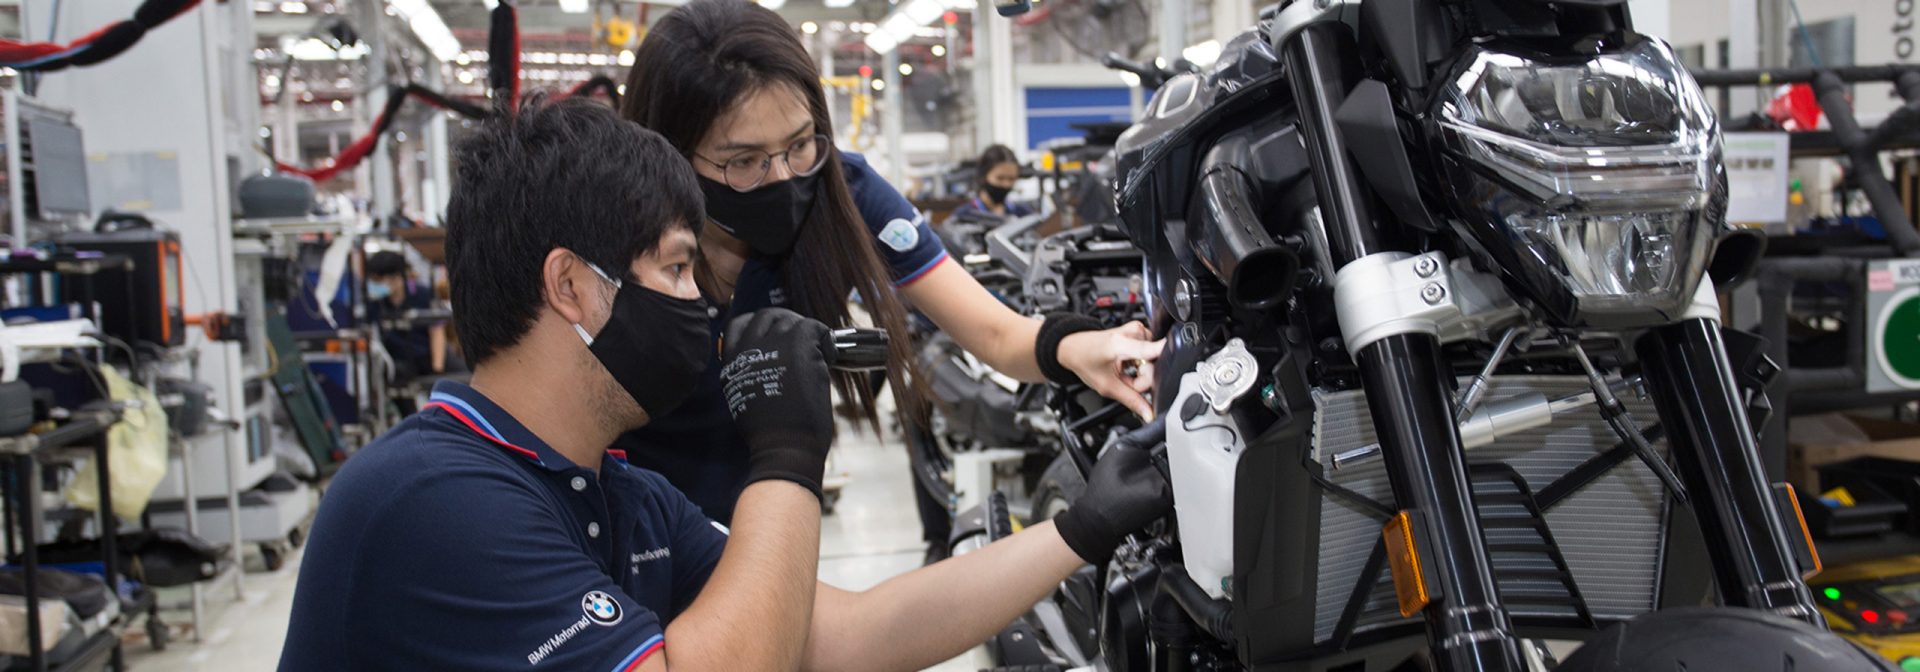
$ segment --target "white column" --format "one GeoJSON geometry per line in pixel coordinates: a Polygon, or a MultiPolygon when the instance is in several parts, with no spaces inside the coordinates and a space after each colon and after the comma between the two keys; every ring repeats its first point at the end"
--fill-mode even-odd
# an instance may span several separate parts
{"type": "MultiPolygon", "coordinates": [[[[1759,0],[1727,0],[1729,27],[1729,46],[1727,67],[1731,69],[1755,68],[1760,66],[1759,0]]],[[[1756,109],[1758,97],[1765,94],[1752,87],[1741,87],[1734,90],[1730,98],[1730,109],[1725,110],[1726,118],[1735,119],[1742,118],[1756,109]]]]}
{"type": "Polygon", "coordinates": [[[1189,45],[1187,35],[1191,8],[1188,0],[1160,0],[1161,4],[1159,55],[1170,63],[1181,56],[1182,51],[1189,45]]]}
{"type": "Polygon", "coordinates": [[[985,79],[985,90],[976,82],[978,98],[974,101],[979,142],[976,150],[995,143],[1014,145],[1017,139],[1018,111],[1024,104],[1014,83],[1011,20],[998,15],[991,0],[980,0],[974,12],[975,58],[975,80],[985,79]]]}
{"type": "MultiPolygon", "coordinates": [[[[423,130],[425,134],[424,143],[428,157],[427,161],[429,186],[425,191],[424,219],[430,226],[439,223],[447,205],[451,189],[449,141],[449,121],[447,113],[435,112],[428,119],[423,130]]],[[[428,67],[427,86],[435,90],[445,90],[445,78],[439,65],[428,67]]]]}
{"type": "Polygon", "coordinates": [[[883,80],[886,85],[881,121],[889,158],[887,174],[888,181],[898,189],[904,185],[906,164],[906,152],[903,145],[904,111],[906,98],[899,69],[901,60],[897,48],[885,54],[883,80]]]}
{"type": "MultiPolygon", "coordinates": [[[[368,132],[387,102],[387,81],[386,57],[389,41],[387,31],[398,25],[383,13],[383,3],[366,0],[362,0],[355,5],[360,17],[359,26],[370,51],[365,60],[367,66],[367,91],[356,100],[355,113],[357,132],[368,132]],[[358,122],[366,119],[366,126],[362,128],[358,122]]],[[[368,213],[377,218],[390,214],[396,206],[394,174],[389,144],[382,140],[365,159],[363,167],[356,170],[356,182],[364,174],[369,190],[361,192],[370,197],[368,213]]]]}
{"type": "MultiPolygon", "coordinates": [[[[1213,34],[1213,39],[1218,40],[1223,47],[1230,40],[1254,25],[1256,18],[1252,3],[1235,0],[1214,0],[1211,10],[1213,34]]],[[[1668,0],[1654,0],[1663,3],[1668,0]]]]}

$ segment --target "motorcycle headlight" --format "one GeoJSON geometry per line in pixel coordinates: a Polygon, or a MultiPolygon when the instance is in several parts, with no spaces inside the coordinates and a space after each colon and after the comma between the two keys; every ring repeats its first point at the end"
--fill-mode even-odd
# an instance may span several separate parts
{"type": "Polygon", "coordinates": [[[1721,170],[1718,125],[1699,88],[1663,42],[1635,35],[1622,46],[1580,56],[1526,54],[1484,45],[1465,55],[1432,110],[1447,193],[1477,244],[1503,266],[1525,292],[1565,323],[1624,326],[1655,323],[1676,318],[1689,302],[1705,269],[1711,238],[1724,209],[1724,199],[1712,197],[1721,170]]]}

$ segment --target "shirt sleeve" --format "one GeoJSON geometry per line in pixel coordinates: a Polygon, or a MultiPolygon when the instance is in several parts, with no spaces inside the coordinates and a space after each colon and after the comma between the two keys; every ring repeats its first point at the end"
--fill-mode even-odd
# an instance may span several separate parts
{"type": "Polygon", "coordinates": [[[647,479],[672,532],[671,548],[675,549],[672,559],[674,603],[672,607],[674,615],[682,613],[690,606],[715,569],[729,537],[729,529],[710,518],[682,492],[668,483],[664,477],[652,472],[642,472],[642,478],[647,479]]]}
{"type": "Polygon", "coordinates": [[[586,550],[587,537],[566,531],[534,486],[511,475],[455,469],[425,480],[391,503],[367,540],[351,599],[368,603],[350,611],[360,617],[362,662],[381,669],[544,670],[631,670],[664,647],[664,623],[617,587],[586,550]]]}
{"type": "Polygon", "coordinates": [[[856,153],[841,152],[847,181],[860,214],[869,229],[875,236],[877,248],[888,265],[895,287],[903,287],[919,279],[948,258],[948,254],[938,236],[932,231],[926,218],[891,185],[874,172],[862,155],[856,153]]]}

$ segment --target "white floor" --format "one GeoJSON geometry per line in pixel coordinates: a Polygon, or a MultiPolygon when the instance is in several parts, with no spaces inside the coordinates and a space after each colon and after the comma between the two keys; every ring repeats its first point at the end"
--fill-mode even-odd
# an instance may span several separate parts
{"type": "MultiPolygon", "coordinates": [[[[834,514],[824,519],[819,576],[825,582],[848,589],[862,589],[919,566],[924,553],[904,449],[896,438],[880,444],[870,433],[856,433],[843,426],[842,437],[835,450],[832,468],[850,476],[834,514]]],[[[277,572],[265,573],[257,564],[244,578],[244,595],[237,601],[231,585],[213,591],[208,600],[208,620],[204,640],[196,645],[185,632],[176,636],[176,642],[164,652],[153,652],[141,635],[130,634],[125,648],[131,668],[143,672],[269,670],[276,665],[287,626],[300,558],[297,553],[277,572]]],[[[979,649],[931,669],[940,672],[975,671],[992,665],[979,649]]],[[[190,618],[183,612],[168,612],[163,616],[179,630],[190,618]]]]}

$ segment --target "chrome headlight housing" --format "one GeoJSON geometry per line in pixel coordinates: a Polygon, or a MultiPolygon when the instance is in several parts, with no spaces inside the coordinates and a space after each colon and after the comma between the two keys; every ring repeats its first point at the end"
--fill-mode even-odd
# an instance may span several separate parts
{"type": "Polygon", "coordinates": [[[1590,55],[1550,55],[1480,44],[1464,55],[1435,102],[1431,115],[1445,193],[1473,241],[1531,298],[1561,324],[1623,327],[1656,324],[1676,320],[1690,301],[1703,275],[1713,236],[1724,213],[1723,183],[1718,123],[1699,88],[1664,42],[1632,34],[1623,43],[1590,55]]]}

